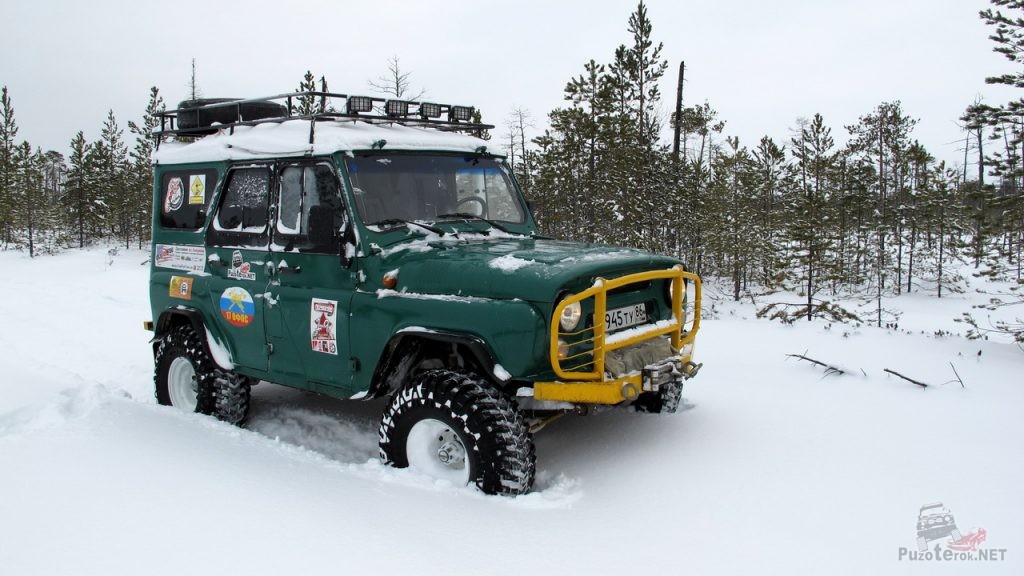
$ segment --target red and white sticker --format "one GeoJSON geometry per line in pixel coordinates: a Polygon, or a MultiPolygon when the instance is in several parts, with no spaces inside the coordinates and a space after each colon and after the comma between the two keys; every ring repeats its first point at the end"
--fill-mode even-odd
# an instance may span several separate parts
{"type": "Polygon", "coordinates": [[[312,298],[311,303],[311,349],[316,352],[337,355],[337,301],[312,298]]]}

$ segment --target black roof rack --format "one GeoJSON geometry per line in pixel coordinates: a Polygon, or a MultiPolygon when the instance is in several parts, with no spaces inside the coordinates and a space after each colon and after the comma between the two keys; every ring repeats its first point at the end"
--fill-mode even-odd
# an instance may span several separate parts
{"type": "Polygon", "coordinates": [[[259,98],[239,99],[206,99],[180,102],[178,109],[160,112],[156,115],[160,120],[160,130],[154,132],[157,148],[166,136],[199,137],[227,129],[233,135],[235,127],[284,122],[290,120],[308,120],[310,124],[309,144],[314,144],[316,123],[324,121],[360,121],[376,124],[397,124],[405,126],[428,127],[444,131],[478,133],[484,130],[493,129],[493,125],[472,122],[474,107],[314,91],[281,94],[259,98]]]}

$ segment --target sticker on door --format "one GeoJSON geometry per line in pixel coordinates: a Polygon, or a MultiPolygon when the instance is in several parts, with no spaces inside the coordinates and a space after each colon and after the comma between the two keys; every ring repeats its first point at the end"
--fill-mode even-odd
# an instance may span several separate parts
{"type": "Polygon", "coordinates": [[[311,303],[311,349],[316,352],[337,355],[336,323],[337,317],[337,301],[312,298],[311,303]]]}

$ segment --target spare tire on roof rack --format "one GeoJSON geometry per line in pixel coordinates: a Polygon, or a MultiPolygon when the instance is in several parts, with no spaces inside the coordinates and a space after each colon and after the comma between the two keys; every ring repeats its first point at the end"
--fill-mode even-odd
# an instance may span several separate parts
{"type": "MultiPolygon", "coordinates": [[[[211,127],[214,123],[229,124],[239,121],[249,121],[288,116],[287,108],[280,104],[264,100],[248,101],[241,102],[236,98],[207,98],[182,101],[178,106],[179,111],[177,115],[177,129],[189,129],[211,127]],[[229,105],[206,108],[200,107],[224,103],[239,102],[235,105],[229,105]]],[[[192,132],[197,135],[211,134],[216,132],[216,128],[192,132]]]]}

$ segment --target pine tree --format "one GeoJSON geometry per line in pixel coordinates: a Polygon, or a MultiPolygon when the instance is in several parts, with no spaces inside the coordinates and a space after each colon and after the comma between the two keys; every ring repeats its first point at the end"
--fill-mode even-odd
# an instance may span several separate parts
{"type": "Polygon", "coordinates": [[[17,135],[18,129],[14,116],[14,109],[9,96],[7,87],[3,86],[0,90],[0,237],[6,247],[13,241],[13,207],[14,185],[19,166],[15,160],[17,146],[15,142],[17,135]]]}
{"type": "Polygon", "coordinates": [[[129,120],[129,131],[136,136],[136,142],[130,156],[130,166],[127,182],[129,193],[129,211],[127,215],[136,231],[139,249],[148,236],[151,203],[154,187],[152,172],[152,155],[154,147],[153,134],[160,122],[157,114],[165,110],[165,105],[157,87],[150,88],[149,100],[140,125],[129,120]]]}
{"type": "Polygon", "coordinates": [[[753,185],[758,195],[758,221],[759,233],[763,235],[763,241],[765,248],[760,277],[761,284],[767,289],[779,284],[785,267],[781,253],[784,245],[776,240],[783,223],[781,202],[792,173],[786,161],[785,147],[779,147],[769,136],[763,136],[752,155],[752,171],[753,185]]]}
{"type": "Polygon", "coordinates": [[[80,130],[70,143],[71,149],[66,187],[61,202],[61,212],[63,216],[63,225],[74,231],[79,248],[83,248],[91,237],[90,231],[95,228],[97,215],[94,209],[95,205],[92,200],[92,187],[89,158],[91,154],[91,146],[85,139],[84,135],[80,130]]]}
{"type": "Polygon", "coordinates": [[[823,117],[816,113],[811,121],[801,123],[798,134],[791,140],[791,149],[795,162],[795,183],[787,205],[787,237],[794,251],[792,256],[800,270],[801,290],[805,293],[806,306],[797,312],[803,315],[810,321],[820,309],[828,310],[830,305],[817,298],[818,292],[837,268],[834,264],[835,244],[831,203],[836,194],[835,189],[836,156],[831,130],[824,123],[823,117]]]}
{"type": "MultiPolygon", "coordinates": [[[[317,99],[314,95],[305,94],[297,98],[297,103],[294,107],[294,113],[301,116],[309,116],[321,112],[317,104],[317,99]]],[[[308,69],[294,92],[298,93],[317,92],[317,85],[315,77],[308,69]]]]}
{"type": "Polygon", "coordinates": [[[51,202],[43,183],[43,173],[45,166],[45,156],[40,148],[33,152],[28,142],[24,142],[19,148],[21,169],[18,184],[19,192],[16,212],[20,226],[24,231],[30,258],[42,251],[48,251],[48,242],[46,238],[51,228],[51,202]]]}
{"type": "Polygon", "coordinates": [[[130,242],[134,233],[133,202],[133,195],[128,181],[129,169],[127,158],[127,147],[123,139],[123,131],[118,125],[114,113],[110,110],[102,128],[100,139],[103,145],[97,148],[105,153],[98,166],[100,173],[102,196],[109,210],[111,232],[123,240],[126,248],[130,247],[130,242]]]}
{"type": "MultiPolygon", "coordinates": [[[[874,297],[876,301],[876,324],[881,327],[883,314],[882,301],[894,259],[888,242],[894,238],[898,248],[902,243],[899,214],[896,209],[905,192],[906,159],[905,152],[909,147],[909,136],[917,121],[905,115],[899,101],[881,103],[873,112],[860,118],[858,124],[846,127],[852,137],[848,145],[851,154],[872,162],[877,168],[875,190],[877,200],[876,213],[873,217],[875,243],[873,249],[874,297]]],[[[895,292],[902,288],[898,281],[895,286],[895,292]]]]}

